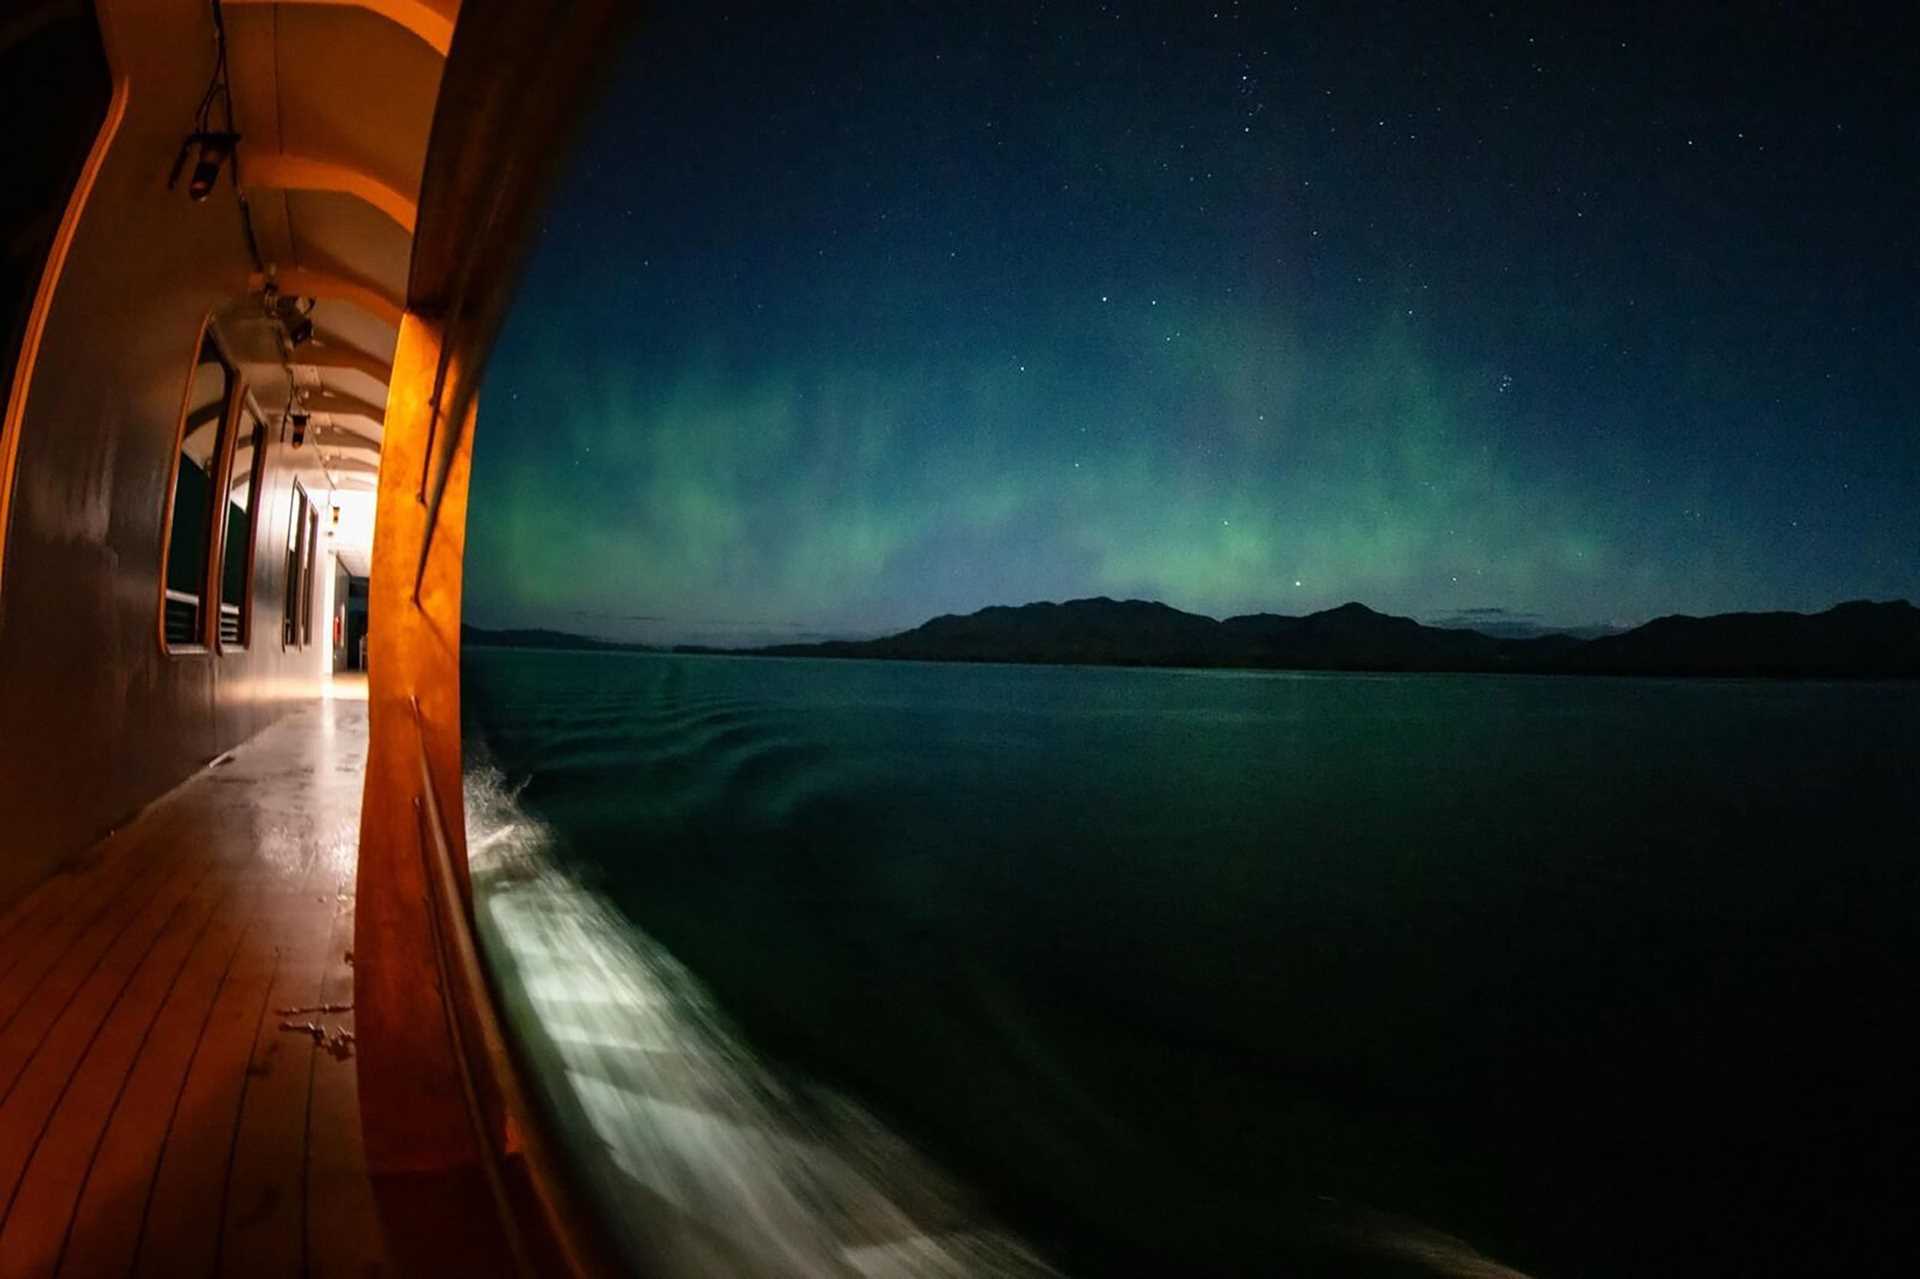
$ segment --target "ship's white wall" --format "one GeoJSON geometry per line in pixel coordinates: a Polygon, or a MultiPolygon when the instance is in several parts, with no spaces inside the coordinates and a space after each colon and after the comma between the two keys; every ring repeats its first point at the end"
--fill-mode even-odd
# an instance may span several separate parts
{"type": "Polygon", "coordinates": [[[315,692],[330,650],[318,612],[314,646],[290,651],[281,645],[287,527],[291,511],[291,458],[272,430],[257,523],[251,647],[245,652],[169,655],[158,639],[162,533],[182,396],[204,316],[245,296],[251,265],[232,188],[226,183],[203,205],[166,188],[167,173],[212,67],[208,11],[201,0],[100,5],[109,62],[132,85],[128,106],[82,216],[48,318],[25,408],[0,604],[0,900],[10,899],[216,755],[236,745],[315,692]]]}

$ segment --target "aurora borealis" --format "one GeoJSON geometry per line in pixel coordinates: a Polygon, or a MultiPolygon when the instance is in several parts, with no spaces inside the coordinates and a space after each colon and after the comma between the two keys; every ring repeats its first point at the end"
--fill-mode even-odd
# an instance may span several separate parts
{"type": "Polygon", "coordinates": [[[1575,625],[1747,608],[1820,608],[1842,598],[1920,596],[1920,244],[1913,215],[1920,117],[1891,35],[1825,12],[1564,17],[1502,8],[1293,6],[896,7],[861,18],[668,6],[643,26],[555,201],[482,395],[467,556],[467,616],[484,625],[546,625],[627,639],[729,643],[897,630],[944,611],[1099,594],[1148,597],[1206,613],[1311,611],[1350,599],[1429,620],[1469,613],[1575,625]]]}

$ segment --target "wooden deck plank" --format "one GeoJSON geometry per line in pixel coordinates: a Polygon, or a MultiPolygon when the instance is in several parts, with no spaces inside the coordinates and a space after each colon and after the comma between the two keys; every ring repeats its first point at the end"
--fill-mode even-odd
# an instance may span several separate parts
{"type": "MultiPolygon", "coordinates": [[[[6,1116],[15,1110],[14,1093],[52,1035],[63,1030],[69,1038],[79,1032],[69,1010],[103,1007],[98,1003],[131,973],[119,969],[141,957],[171,912],[207,875],[209,868],[203,857],[165,866],[158,875],[141,879],[140,890],[125,897],[117,908],[103,915],[61,958],[0,1033],[0,1135],[6,1131],[6,1116]]],[[[6,1191],[5,1166],[0,1163],[0,1196],[6,1191]]]]}
{"type": "MultiPolygon", "coordinates": [[[[315,1279],[379,1274],[385,1257],[378,1211],[365,1162],[355,1062],[324,1052],[315,1059],[307,1118],[307,1273],[315,1279]]],[[[353,904],[347,896],[335,918],[332,937],[326,951],[320,1005],[352,1005],[354,971],[345,958],[353,936],[353,904]]],[[[314,1020],[352,1032],[354,1020],[350,1009],[334,1014],[315,1014],[314,1020]]]]}
{"type": "MultiPolygon", "coordinates": [[[[96,898],[76,903],[76,908],[22,929],[9,944],[11,962],[0,977],[0,1052],[13,1031],[14,1024],[49,979],[56,975],[75,950],[94,955],[109,942],[116,925],[138,910],[142,892],[172,869],[178,859],[163,853],[149,858],[129,857],[123,862],[124,875],[103,883],[96,898]]],[[[0,1073],[0,1087],[4,1087],[5,1075],[0,1073]]]]}
{"type": "Polygon", "coordinates": [[[0,949],[4,948],[7,939],[24,920],[47,908],[49,902],[70,900],[70,875],[56,872],[53,876],[24,893],[0,912],[0,949]]]}
{"type": "Polygon", "coordinates": [[[248,932],[256,943],[242,946],[210,1013],[173,1110],[144,1208],[134,1274],[155,1276],[211,1274],[215,1264],[230,1161],[252,1045],[265,1012],[277,955],[271,944],[257,944],[262,929],[248,932]]]}
{"type": "Polygon", "coordinates": [[[12,905],[0,919],[0,980],[5,977],[22,956],[38,951],[37,944],[23,941],[29,933],[43,934],[96,896],[100,886],[119,877],[117,858],[97,857],[86,867],[58,872],[12,905]]]}
{"type": "MultiPolygon", "coordinates": [[[[203,884],[177,906],[108,1009],[56,1099],[47,1107],[40,1133],[0,1217],[0,1276],[52,1275],[77,1199],[105,1124],[161,1008],[204,937],[226,891],[224,886],[203,884]]],[[[68,1015],[79,1021],[84,1005],[77,1003],[68,1015]]],[[[0,1172],[13,1157],[9,1151],[0,1154],[0,1172]]],[[[43,1053],[35,1067],[52,1062],[53,1054],[43,1053]]]]}
{"type": "Polygon", "coordinates": [[[0,1098],[0,1229],[9,1217],[15,1191],[59,1103],[117,1007],[155,951],[185,914],[196,932],[198,920],[191,918],[211,905],[198,895],[207,874],[204,869],[180,872],[149,897],[58,1010],[0,1098]]]}
{"type": "Polygon", "coordinates": [[[332,911],[317,904],[316,896],[331,904],[339,888],[316,894],[323,879],[310,879],[303,891],[285,894],[269,913],[280,952],[264,1015],[257,1028],[247,1070],[250,1077],[236,1131],[219,1256],[221,1274],[244,1276],[299,1273],[304,1267],[306,1140],[307,1103],[317,1046],[311,1035],[281,1029],[282,1023],[308,1021],[308,1017],[280,1011],[319,1004],[324,975],[324,950],[331,938],[332,911]]]}
{"type": "Polygon", "coordinates": [[[0,1276],[394,1274],[383,1223],[419,1224],[406,1213],[394,1219],[366,1173],[354,1061],[279,1023],[310,1020],[350,1030],[351,1012],[280,1014],[279,1009],[352,1003],[352,889],[365,732],[365,706],[328,701],[296,713],[236,752],[232,764],[193,779],[63,872],[0,910],[0,1276]]]}
{"type": "Polygon", "coordinates": [[[58,1273],[74,1276],[125,1275],[131,1270],[137,1250],[143,1217],[165,1140],[191,1064],[246,933],[245,907],[229,898],[215,918],[161,1009],[113,1107],[92,1159],[67,1229],[58,1273]]]}
{"type": "Polygon", "coordinates": [[[146,812],[43,881],[0,913],[0,977],[4,976],[13,961],[36,948],[22,943],[27,930],[47,930],[78,908],[97,898],[103,887],[124,884],[128,859],[139,857],[142,847],[161,846],[146,843],[159,835],[163,838],[165,825],[175,815],[161,808],[146,812]]]}

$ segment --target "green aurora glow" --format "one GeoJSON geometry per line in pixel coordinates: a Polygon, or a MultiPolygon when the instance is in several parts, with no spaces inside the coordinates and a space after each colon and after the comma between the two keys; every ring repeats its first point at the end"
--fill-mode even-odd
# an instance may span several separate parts
{"type": "MultiPolygon", "coordinates": [[[[1733,230],[1702,231],[1688,204],[1591,199],[1591,221],[1556,193],[1596,181],[1603,150],[1571,109],[1494,113],[1504,81],[1445,95],[1389,75],[1401,47],[1349,62],[1257,37],[1229,47],[1197,36],[1167,55],[1138,30],[973,29],[965,20],[879,23],[844,41],[769,20],[748,33],[669,13],[609,104],[546,234],[483,398],[470,534],[469,617],[653,640],[743,642],[805,634],[868,634],[990,604],[1101,594],[1150,597],[1202,612],[1307,611],[1353,599],[1426,619],[1491,606],[1565,625],[1916,592],[1915,393],[1888,374],[1915,337],[1910,297],[1881,341],[1842,331],[1893,307],[1894,270],[1835,313],[1785,301],[1834,271],[1832,244],[1780,241],[1766,205],[1732,210],[1733,230]],[[1440,116],[1422,145],[1368,131],[1375,117],[1440,116]],[[1058,92],[1060,47],[1105,72],[1058,92]],[[1767,276],[1740,274],[1740,243],[1773,245],[1767,276]],[[1256,111],[1232,77],[1259,85],[1256,111]]],[[[1667,175],[1715,199],[1849,170],[1791,135],[1784,103],[1774,159],[1676,178],[1682,157],[1649,143],[1637,181],[1667,175]]],[[[1475,68],[1494,55],[1462,36],[1430,57],[1475,68]]]]}

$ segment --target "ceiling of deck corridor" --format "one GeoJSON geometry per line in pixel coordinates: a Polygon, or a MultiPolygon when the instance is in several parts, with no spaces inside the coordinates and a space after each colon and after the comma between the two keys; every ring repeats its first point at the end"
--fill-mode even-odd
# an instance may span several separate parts
{"type": "Polygon", "coordinates": [[[285,297],[313,298],[314,338],[289,349],[256,292],[223,313],[220,325],[264,410],[276,421],[296,394],[311,414],[309,488],[370,490],[376,483],[390,362],[405,301],[421,175],[458,0],[223,0],[235,130],[240,134],[236,172],[261,260],[285,297]]]}

